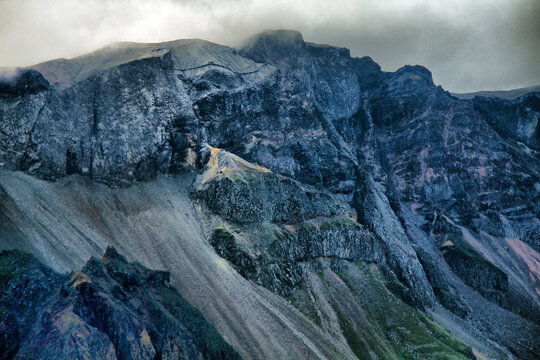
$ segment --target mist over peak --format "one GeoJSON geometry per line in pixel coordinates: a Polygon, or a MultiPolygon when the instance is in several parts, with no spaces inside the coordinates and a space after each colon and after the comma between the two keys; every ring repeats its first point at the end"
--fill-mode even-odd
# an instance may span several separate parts
{"type": "Polygon", "coordinates": [[[436,83],[451,91],[466,92],[485,90],[505,90],[540,84],[540,46],[537,40],[540,36],[540,2],[533,0],[461,1],[444,2],[422,0],[414,1],[339,1],[330,3],[318,0],[295,2],[280,0],[270,2],[255,0],[223,1],[192,1],[160,0],[152,2],[126,0],[78,2],[60,0],[56,1],[1,1],[0,6],[0,66],[26,66],[53,58],[71,58],[117,41],[130,41],[152,43],[176,39],[199,38],[232,46],[240,44],[251,35],[267,29],[298,29],[303,35],[305,41],[348,47],[353,56],[369,56],[375,59],[385,71],[394,71],[406,64],[422,64],[432,71],[436,83]]]}

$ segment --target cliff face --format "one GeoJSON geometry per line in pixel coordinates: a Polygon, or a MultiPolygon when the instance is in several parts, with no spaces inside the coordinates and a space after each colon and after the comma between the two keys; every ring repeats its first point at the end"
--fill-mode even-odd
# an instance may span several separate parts
{"type": "MultiPolygon", "coordinates": [[[[393,73],[383,72],[370,57],[352,58],[347,49],[308,43],[295,31],[268,31],[254,36],[237,49],[197,40],[183,40],[159,44],[120,43],[71,60],[55,60],[22,70],[14,78],[0,82],[0,167],[4,169],[0,185],[0,247],[25,247],[47,262],[45,253],[61,258],[57,269],[72,269],[110,244],[125,242],[125,253],[145,264],[168,268],[178,283],[194,283],[161,257],[171,241],[188,253],[211,251],[223,258],[243,278],[292,300],[305,317],[317,313],[327,340],[339,344],[337,352],[352,357],[373,346],[368,352],[375,357],[404,356],[395,344],[377,340],[357,347],[363,320],[354,316],[353,306],[369,311],[352,299],[373,279],[399,301],[433,314],[434,318],[477,349],[495,357],[535,358],[540,352],[534,339],[539,333],[540,303],[540,227],[539,92],[509,100],[481,97],[460,100],[433,83],[430,71],[420,66],[406,66],[393,73]],[[182,212],[197,214],[199,245],[177,244],[172,233],[188,227],[175,223],[182,212]],[[159,175],[178,175],[195,181],[181,181],[182,197],[159,175]],[[41,179],[67,182],[66,189],[18,174],[16,169],[41,179]],[[139,234],[125,226],[136,228],[161,245],[147,248],[139,234]],[[164,218],[159,228],[149,222],[157,208],[164,218]],[[66,208],[72,211],[69,219],[54,221],[66,208]],[[75,173],[111,187],[80,180],[75,173]],[[161,185],[170,198],[155,195],[161,185]],[[131,195],[148,196],[145,205],[131,195]],[[319,273],[328,274],[324,281],[315,280],[319,273]],[[346,271],[356,282],[340,277],[346,271]],[[85,197],[96,196],[101,204],[85,197]]],[[[299,341],[281,346],[278,322],[264,322],[275,342],[257,351],[260,339],[253,329],[240,329],[243,323],[223,324],[239,313],[197,298],[194,291],[186,295],[244,357],[281,357],[294,351],[300,357],[299,343],[309,344],[309,356],[336,357],[311,343],[318,333],[282,307],[279,312],[299,341]]],[[[264,314],[268,307],[252,302],[254,314],[264,314]]],[[[209,269],[194,267],[203,274],[209,269]]]]}

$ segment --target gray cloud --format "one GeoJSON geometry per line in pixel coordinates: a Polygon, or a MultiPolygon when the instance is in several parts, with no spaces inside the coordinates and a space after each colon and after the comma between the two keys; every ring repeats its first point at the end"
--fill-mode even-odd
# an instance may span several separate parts
{"type": "Polygon", "coordinates": [[[149,0],[0,0],[0,66],[23,66],[58,57],[72,57],[119,40],[156,42],[182,38],[201,38],[233,46],[250,35],[268,28],[286,28],[300,30],[308,41],[349,47],[354,56],[370,55],[384,70],[393,71],[405,64],[422,64],[432,71],[436,82],[451,91],[461,92],[491,89],[507,89],[540,84],[540,2],[536,0],[481,0],[477,1],[451,0],[336,0],[332,1],[312,0],[297,2],[286,0],[149,0]]]}

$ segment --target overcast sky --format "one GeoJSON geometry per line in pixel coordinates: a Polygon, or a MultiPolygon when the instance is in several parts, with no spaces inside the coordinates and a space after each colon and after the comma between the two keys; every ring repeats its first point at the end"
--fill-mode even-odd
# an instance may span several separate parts
{"type": "Polygon", "coordinates": [[[23,66],[58,57],[68,58],[88,52],[112,42],[123,40],[146,42],[157,42],[182,38],[201,38],[228,45],[235,45],[250,35],[266,29],[286,28],[300,30],[307,41],[350,47],[353,56],[369,55],[387,71],[393,71],[405,64],[422,64],[432,71],[435,82],[448,90],[456,92],[508,89],[540,84],[540,0],[313,0],[303,1],[283,0],[56,0],[0,0],[0,66],[23,66]]]}

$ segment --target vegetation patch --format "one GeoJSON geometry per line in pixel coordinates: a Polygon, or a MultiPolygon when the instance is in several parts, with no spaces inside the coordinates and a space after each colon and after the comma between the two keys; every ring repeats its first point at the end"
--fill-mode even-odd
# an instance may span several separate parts
{"type": "Polygon", "coordinates": [[[443,248],[443,257],[452,269],[454,273],[460,277],[467,285],[479,291],[486,298],[497,301],[498,298],[502,296],[502,293],[508,289],[508,276],[500,269],[486,259],[463,240],[461,236],[453,233],[446,236],[447,240],[444,244],[448,244],[443,248]]]}
{"type": "Polygon", "coordinates": [[[322,324],[322,321],[312,300],[308,291],[304,286],[300,288],[294,289],[291,295],[285,297],[286,300],[294,307],[307,317],[314,323],[321,328],[322,324]]]}
{"type": "MultiPolygon", "coordinates": [[[[341,310],[337,304],[334,304],[334,309],[338,318],[339,324],[343,334],[349,346],[355,355],[360,359],[371,359],[372,357],[369,346],[364,339],[356,329],[354,322],[341,310]]],[[[383,357],[377,356],[382,359],[386,357],[383,357]]]]}
{"type": "Polygon", "coordinates": [[[248,278],[256,273],[256,268],[255,261],[244,251],[239,248],[236,242],[233,234],[232,234],[224,228],[220,226],[213,230],[210,239],[210,243],[214,248],[219,256],[229,261],[236,270],[244,277],[248,278]]]}
{"type": "Polygon", "coordinates": [[[17,278],[23,274],[27,270],[30,263],[34,258],[30,255],[21,251],[15,250],[7,250],[0,253],[0,287],[7,285],[8,281],[17,278]]]}
{"type": "Polygon", "coordinates": [[[342,216],[334,217],[324,221],[320,226],[320,230],[336,229],[340,230],[345,229],[351,229],[349,228],[360,230],[362,229],[362,226],[351,218],[342,216]]]}
{"type": "Polygon", "coordinates": [[[391,271],[389,267],[383,264],[379,264],[379,269],[381,273],[384,284],[387,289],[397,297],[407,304],[411,306],[415,306],[416,302],[413,297],[410,290],[400,282],[395,274],[391,271]]]}
{"type": "Polygon", "coordinates": [[[392,289],[393,283],[397,282],[388,270],[380,266],[373,266],[360,262],[355,262],[360,272],[355,272],[356,276],[354,282],[352,273],[342,278],[363,309],[369,324],[359,324],[355,323],[353,314],[337,302],[333,304],[342,331],[353,352],[361,359],[370,359],[374,354],[377,358],[406,360],[421,359],[474,359],[474,355],[469,347],[429,319],[426,315],[409,305],[393,293],[401,290],[392,289]],[[358,283],[360,275],[362,285],[358,283]]]}

